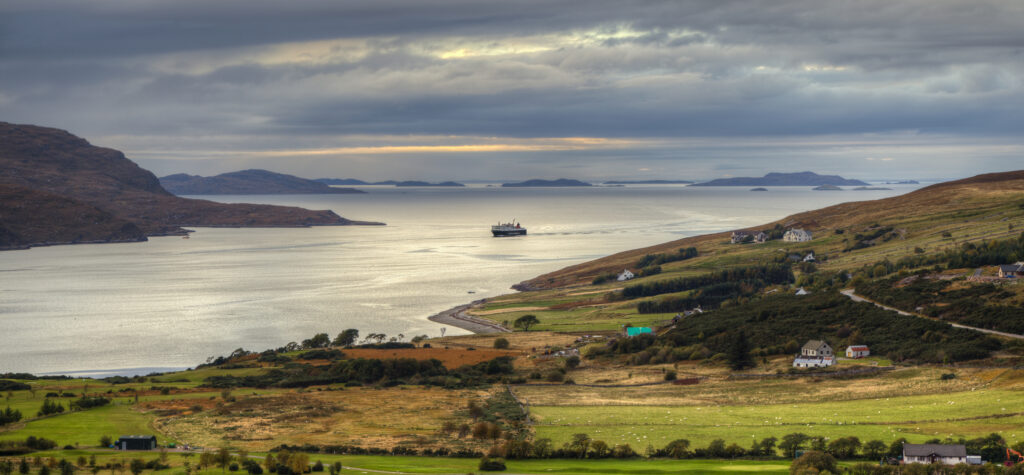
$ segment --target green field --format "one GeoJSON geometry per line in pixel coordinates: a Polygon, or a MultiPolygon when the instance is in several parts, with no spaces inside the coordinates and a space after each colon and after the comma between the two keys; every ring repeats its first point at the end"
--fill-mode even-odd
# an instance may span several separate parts
{"type": "Polygon", "coordinates": [[[809,435],[830,437],[857,436],[863,441],[876,439],[888,442],[903,436],[915,443],[934,438],[959,437],[972,438],[999,431],[1011,445],[1024,439],[1024,392],[1005,390],[979,390],[955,393],[831,402],[766,405],[648,406],[534,406],[529,410],[536,421],[536,436],[551,438],[557,446],[570,440],[573,434],[583,433],[612,445],[626,443],[642,450],[649,444],[659,448],[674,439],[689,439],[694,447],[703,447],[717,437],[749,448],[752,440],[772,436],[779,438],[788,433],[801,432],[809,435]]]}

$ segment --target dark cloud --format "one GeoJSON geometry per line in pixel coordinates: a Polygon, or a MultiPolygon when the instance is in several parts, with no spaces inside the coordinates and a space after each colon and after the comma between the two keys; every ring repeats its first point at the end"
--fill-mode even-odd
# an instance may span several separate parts
{"type": "Polygon", "coordinates": [[[251,161],[284,171],[307,169],[328,173],[331,164],[370,170],[379,161],[341,152],[330,158],[244,158],[244,154],[270,150],[378,146],[422,135],[422,145],[599,136],[637,142],[636,146],[595,147],[476,153],[453,159],[432,153],[395,155],[419,175],[448,166],[467,174],[536,173],[539,167],[587,167],[589,172],[634,176],[646,163],[681,171],[765,167],[786,153],[813,168],[826,156],[865,176],[883,165],[907,173],[936,154],[926,137],[973,156],[970,162],[949,155],[937,168],[954,175],[969,173],[972,167],[1011,168],[1024,126],[1024,8],[1016,1],[825,2],[806,0],[759,2],[720,0],[673,2],[591,0],[587,2],[538,0],[512,2],[335,0],[292,2],[238,0],[48,1],[10,0],[0,4],[0,107],[6,120],[56,126],[136,152],[163,168],[177,162],[183,171],[228,168],[251,161]],[[768,137],[764,148],[733,146],[733,142],[768,137]],[[898,151],[901,160],[865,160],[898,151]],[[820,137],[840,137],[844,145],[836,149],[820,137]],[[710,145],[694,146],[690,139],[708,139],[710,145]],[[806,148],[781,145],[804,140],[806,148]],[[209,161],[194,159],[209,151],[209,161]]]}

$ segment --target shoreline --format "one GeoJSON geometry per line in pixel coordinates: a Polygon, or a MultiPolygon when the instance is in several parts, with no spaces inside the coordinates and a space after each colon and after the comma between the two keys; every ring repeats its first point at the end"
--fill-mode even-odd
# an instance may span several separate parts
{"type": "Polygon", "coordinates": [[[466,330],[474,334],[506,333],[513,331],[503,326],[486,320],[470,316],[466,311],[473,307],[486,302],[486,299],[481,299],[469,303],[457,306],[428,317],[428,320],[433,322],[447,325],[466,330]]]}

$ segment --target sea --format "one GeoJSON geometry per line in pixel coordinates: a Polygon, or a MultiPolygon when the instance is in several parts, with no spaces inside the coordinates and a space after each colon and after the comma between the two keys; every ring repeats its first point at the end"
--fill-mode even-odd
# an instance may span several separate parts
{"type": "Polygon", "coordinates": [[[893,190],[863,191],[811,191],[810,187],[772,187],[766,192],[753,192],[744,187],[697,187],[678,185],[644,185],[559,188],[511,188],[476,183],[464,188],[367,186],[367,194],[297,195],[195,196],[215,201],[274,204],[333,210],[348,219],[385,222],[387,226],[340,226],[304,228],[198,228],[188,237],[152,237],[148,242],[44,247],[0,253],[0,371],[98,377],[180,370],[241,348],[259,352],[324,332],[332,336],[348,328],[400,337],[456,335],[466,331],[426,320],[433,314],[474,300],[510,293],[513,284],[562,268],[615,253],[696,235],[759,225],[795,213],[842,202],[876,199],[905,193],[924,185],[885,185],[893,190]],[[526,236],[495,238],[490,235],[490,225],[516,220],[529,230],[526,236]]]}

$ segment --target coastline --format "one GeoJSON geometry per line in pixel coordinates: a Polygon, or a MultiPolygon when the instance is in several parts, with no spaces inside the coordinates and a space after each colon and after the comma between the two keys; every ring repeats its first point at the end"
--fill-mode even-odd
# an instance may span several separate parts
{"type": "Polygon", "coordinates": [[[468,315],[467,310],[482,303],[486,302],[486,299],[481,299],[469,303],[457,306],[428,317],[428,320],[438,323],[452,326],[469,331],[475,334],[482,334],[511,332],[511,330],[495,323],[468,315]]]}

